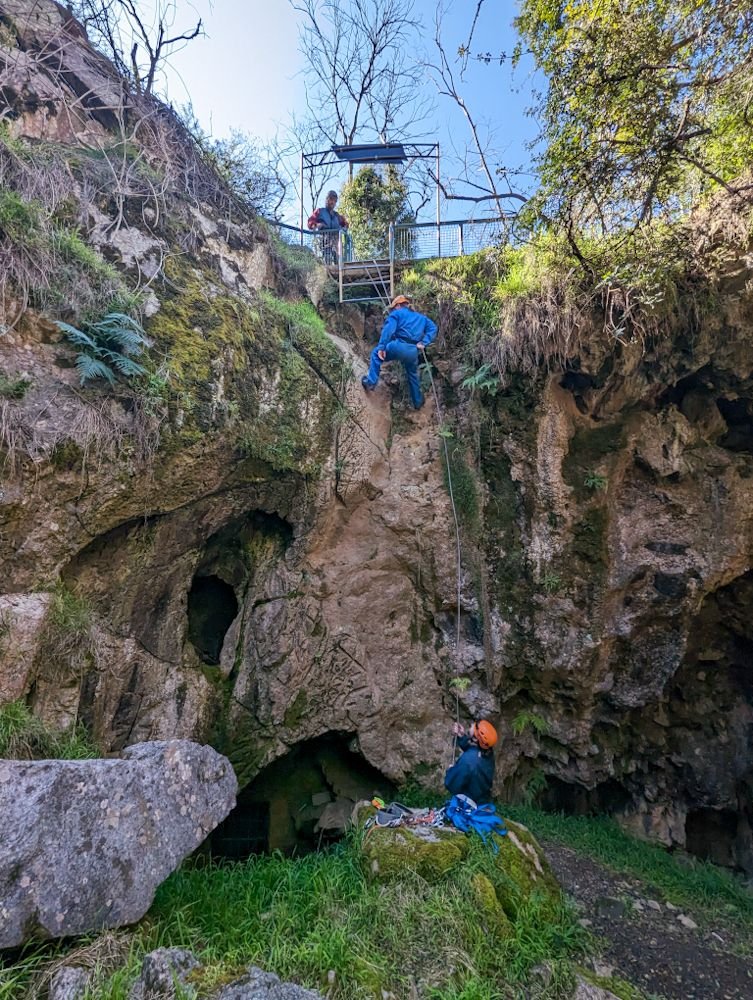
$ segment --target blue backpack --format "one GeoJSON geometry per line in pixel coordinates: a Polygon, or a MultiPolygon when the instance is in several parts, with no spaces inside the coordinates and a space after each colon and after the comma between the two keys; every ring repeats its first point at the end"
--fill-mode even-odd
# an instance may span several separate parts
{"type": "MultiPolygon", "coordinates": [[[[486,804],[478,807],[470,798],[462,794],[453,796],[446,807],[445,814],[447,819],[458,829],[466,833],[475,832],[480,835],[485,844],[489,841],[490,834],[495,833],[501,836],[506,836],[507,832],[503,819],[497,814],[494,804],[486,804]]],[[[492,838],[491,842],[495,853],[499,850],[492,838]]]]}

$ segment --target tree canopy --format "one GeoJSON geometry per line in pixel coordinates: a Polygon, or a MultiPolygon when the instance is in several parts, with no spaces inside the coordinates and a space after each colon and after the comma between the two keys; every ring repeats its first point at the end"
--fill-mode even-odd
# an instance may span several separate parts
{"type": "Polygon", "coordinates": [[[649,220],[658,214],[676,214],[714,186],[740,191],[751,185],[744,173],[753,161],[753,0],[524,0],[516,22],[523,44],[529,47],[548,82],[534,111],[542,121],[544,147],[539,159],[541,187],[537,202],[546,219],[563,221],[574,228],[605,232],[649,220]]]}

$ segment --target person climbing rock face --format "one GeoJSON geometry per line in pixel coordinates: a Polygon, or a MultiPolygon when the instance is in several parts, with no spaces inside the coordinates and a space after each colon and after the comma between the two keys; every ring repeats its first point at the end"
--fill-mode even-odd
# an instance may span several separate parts
{"type": "Polygon", "coordinates": [[[309,229],[323,232],[322,240],[324,241],[322,250],[325,263],[337,263],[338,259],[339,230],[348,230],[348,223],[345,217],[335,210],[338,198],[337,192],[330,190],[327,195],[324,207],[317,208],[309,218],[307,224],[309,229]]]}
{"type": "Polygon", "coordinates": [[[452,795],[464,794],[480,805],[490,802],[495,766],[492,750],[499,738],[494,726],[486,720],[480,720],[472,724],[467,735],[464,727],[458,723],[453,724],[453,731],[462,753],[458,761],[446,771],[444,782],[447,789],[452,795]]]}
{"type": "Polygon", "coordinates": [[[374,389],[378,381],[382,364],[386,361],[398,360],[402,362],[407,376],[411,398],[414,408],[420,409],[424,402],[418,375],[419,351],[423,352],[436,337],[437,327],[431,319],[412,309],[409,299],[403,295],[399,295],[391,302],[389,314],[384,322],[379,342],[371,355],[369,373],[361,379],[363,387],[369,391],[374,389]]]}

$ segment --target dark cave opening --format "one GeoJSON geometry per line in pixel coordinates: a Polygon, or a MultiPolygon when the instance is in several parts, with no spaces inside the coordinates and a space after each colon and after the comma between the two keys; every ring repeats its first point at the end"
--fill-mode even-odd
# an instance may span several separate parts
{"type": "Polygon", "coordinates": [[[208,665],[218,665],[225,635],[238,612],[238,603],[233,587],[215,575],[194,577],[188,596],[188,637],[202,661],[208,665]]]}
{"type": "Polygon", "coordinates": [[[728,431],[721,439],[719,443],[725,448],[734,452],[753,453],[753,400],[743,397],[733,399],[719,398],[715,402],[727,425],[728,431]]]}
{"type": "Polygon", "coordinates": [[[677,736],[673,759],[681,766],[676,796],[688,803],[685,829],[687,852],[727,867],[753,872],[753,851],[750,747],[753,719],[753,573],[748,571],[706,595],[689,629],[684,660],[670,688],[667,708],[670,724],[677,736]]]}
{"type": "Polygon", "coordinates": [[[622,812],[631,804],[632,798],[629,792],[616,779],[609,779],[590,789],[578,783],[568,782],[554,776],[548,776],[546,786],[539,798],[539,803],[542,808],[548,811],[564,813],[568,815],[583,816],[606,814],[610,815],[622,812]]]}
{"type": "Polygon", "coordinates": [[[685,830],[687,851],[703,860],[707,860],[721,866],[734,868],[738,866],[738,815],[734,810],[720,809],[698,808],[689,812],[686,819],[685,830]]]}
{"type": "Polygon", "coordinates": [[[353,737],[346,734],[335,733],[312,740],[303,741],[262,770],[250,784],[239,793],[236,807],[209,837],[209,850],[214,859],[241,860],[252,855],[277,850],[289,855],[306,854],[341,838],[344,834],[355,803],[378,795],[388,799],[394,792],[394,786],[354,749],[353,737]]]}

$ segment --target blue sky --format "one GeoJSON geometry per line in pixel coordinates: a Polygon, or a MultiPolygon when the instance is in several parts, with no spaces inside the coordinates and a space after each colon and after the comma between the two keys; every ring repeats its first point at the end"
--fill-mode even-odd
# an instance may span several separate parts
{"type": "MultiPolygon", "coordinates": [[[[203,126],[219,138],[235,127],[266,141],[285,130],[293,112],[305,113],[304,59],[298,48],[298,16],[286,0],[193,0],[192,6],[203,19],[207,34],[172,56],[167,84],[169,98],[178,106],[190,99],[203,126]]],[[[531,102],[531,68],[525,62],[514,71],[510,66],[469,61],[462,86],[463,95],[485,134],[490,134],[500,159],[509,166],[530,169],[531,154],[524,145],[536,135],[536,124],[524,113],[531,102]]],[[[509,0],[485,0],[471,47],[472,52],[510,53],[516,40],[511,23],[517,5],[509,0]]],[[[428,80],[425,91],[436,101],[435,111],[427,117],[425,131],[436,136],[442,147],[443,163],[449,171],[454,149],[461,152],[468,138],[467,126],[461,113],[447,98],[440,98],[428,80]]],[[[447,51],[452,53],[466,40],[476,5],[475,0],[451,0],[443,20],[447,51]]],[[[423,42],[425,55],[432,56],[436,0],[415,0],[415,11],[424,23],[423,42]]],[[[443,216],[458,217],[481,211],[457,202],[443,206],[443,216]]],[[[523,177],[519,182],[530,189],[533,179],[523,177]]],[[[188,21],[191,12],[185,4],[182,15],[188,21]]]]}

